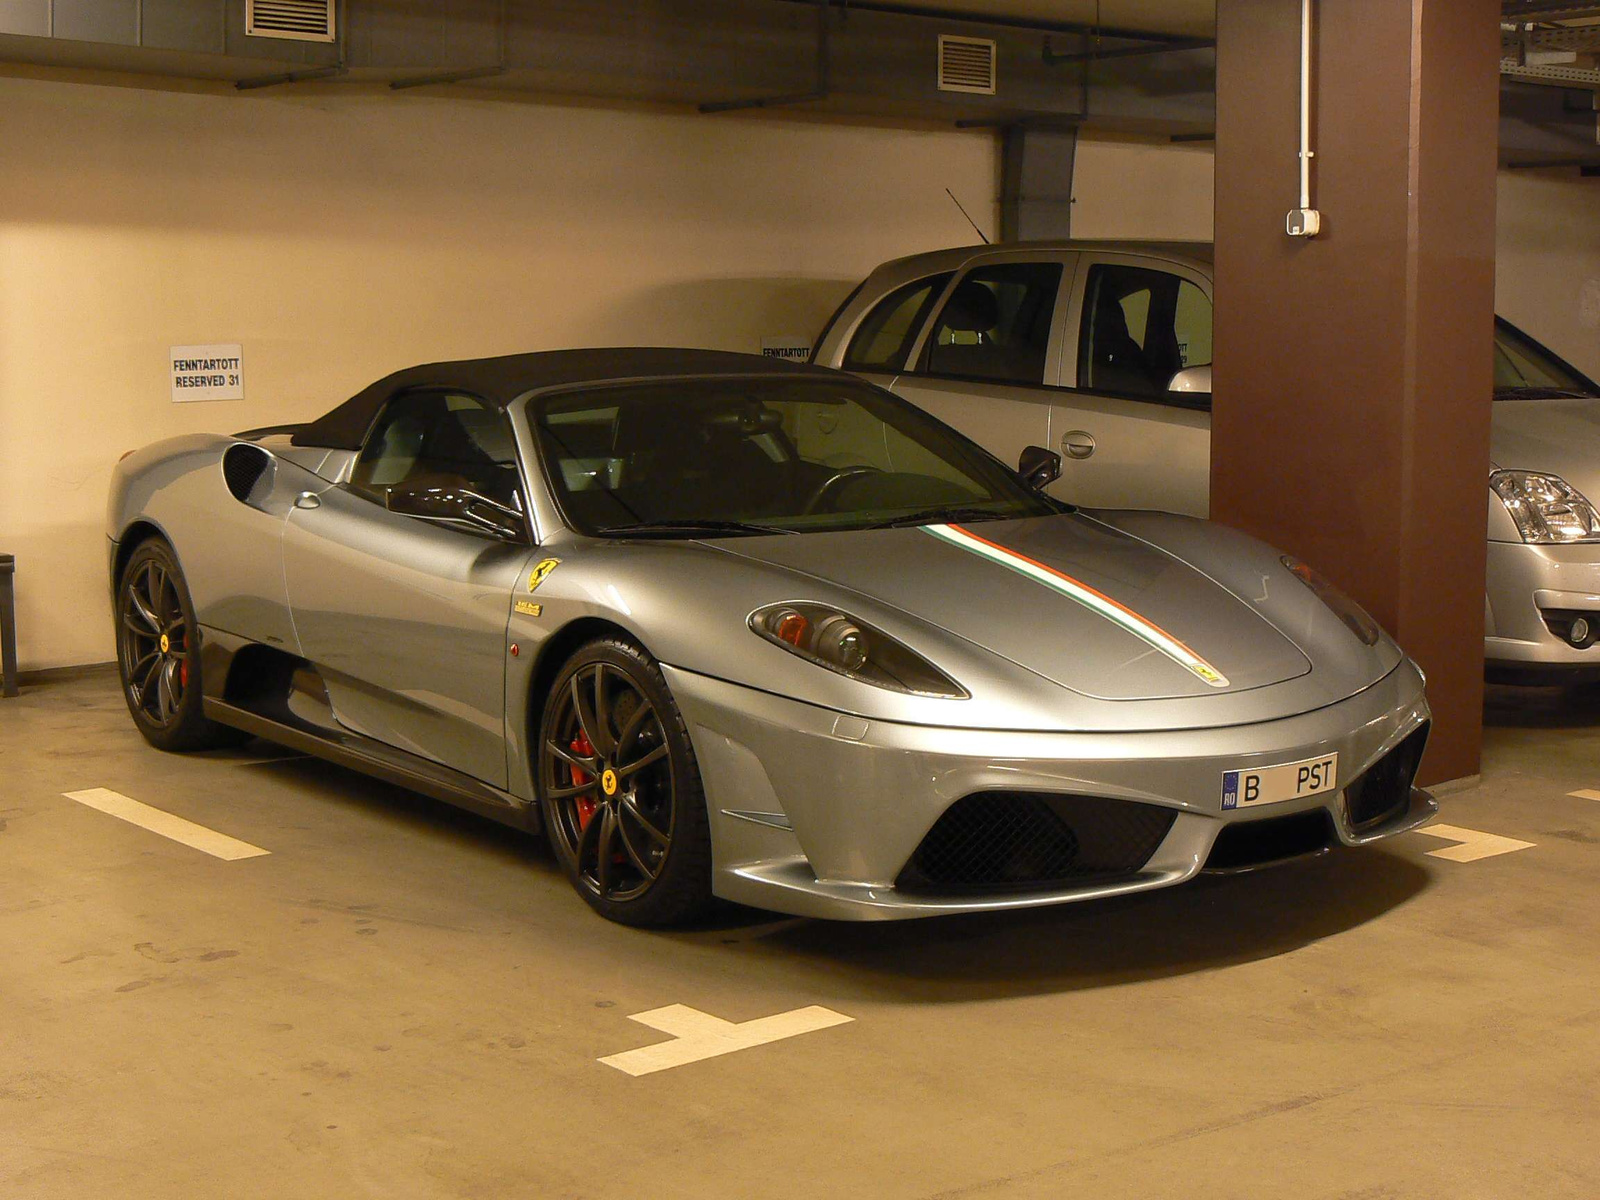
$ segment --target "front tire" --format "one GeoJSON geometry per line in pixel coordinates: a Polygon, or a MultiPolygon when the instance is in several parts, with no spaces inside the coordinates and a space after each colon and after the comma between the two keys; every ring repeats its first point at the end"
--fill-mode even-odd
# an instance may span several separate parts
{"type": "Polygon", "coordinates": [[[153,538],[140,544],[131,554],[118,583],[116,606],[118,661],[124,698],[138,730],[151,745],[166,751],[185,751],[240,744],[247,736],[209,720],[203,715],[200,670],[200,635],[193,605],[174,553],[165,542],[153,538]]]}
{"type": "Polygon", "coordinates": [[[642,648],[621,639],[602,639],[584,645],[562,666],[544,707],[537,748],[540,803],[547,833],[570,882],[594,909],[611,920],[635,926],[663,926],[684,923],[703,913],[711,904],[711,846],[704,795],[687,730],[657,664],[642,648]]]}

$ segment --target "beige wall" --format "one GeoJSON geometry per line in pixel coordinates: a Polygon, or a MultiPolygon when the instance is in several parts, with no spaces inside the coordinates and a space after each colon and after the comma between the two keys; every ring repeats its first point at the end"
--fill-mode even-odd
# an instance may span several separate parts
{"type": "Polygon", "coordinates": [[[1106,140],[1085,135],[1079,139],[1074,165],[1072,235],[1085,238],[1141,238],[1208,242],[1213,236],[1213,155],[1210,146],[1106,140]]]}
{"type": "MultiPolygon", "coordinates": [[[[986,228],[994,228],[998,152],[992,134],[904,130],[314,88],[241,96],[225,89],[155,90],[71,79],[0,78],[0,551],[17,554],[21,656],[24,669],[108,660],[112,652],[103,576],[102,506],[109,467],[122,451],[179,431],[237,429],[313,416],[395,365],[435,358],[587,344],[658,343],[755,350],[762,335],[813,335],[846,289],[886,257],[972,240],[970,229],[943,192],[949,185],[986,228]],[[165,355],[172,344],[239,341],[245,347],[247,400],[186,405],[170,403],[165,355]]],[[[1569,176],[1502,174],[1499,191],[1498,309],[1584,369],[1600,376],[1600,185],[1569,176]]],[[[1213,209],[1211,148],[1083,138],[1076,153],[1074,231],[1078,236],[1210,239],[1213,209]]]]}
{"type": "Polygon", "coordinates": [[[0,551],[17,554],[21,662],[24,669],[108,660],[113,653],[104,576],[103,508],[109,469],[121,452],[175,432],[236,429],[315,416],[390,368],[430,359],[593,344],[680,344],[755,351],[763,335],[814,335],[846,290],[884,258],[970,240],[970,229],[943,191],[947,185],[992,229],[998,170],[994,134],[915,131],[359,91],[165,91],[54,79],[0,77],[0,551]],[[241,402],[171,404],[166,360],[171,344],[242,342],[248,398],[241,402]]]}
{"type": "Polygon", "coordinates": [[[1600,378],[1600,181],[1583,179],[1570,170],[1561,172],[1502,172],[1498,181],[1496,311],[1593,377],[1600,378]]]}

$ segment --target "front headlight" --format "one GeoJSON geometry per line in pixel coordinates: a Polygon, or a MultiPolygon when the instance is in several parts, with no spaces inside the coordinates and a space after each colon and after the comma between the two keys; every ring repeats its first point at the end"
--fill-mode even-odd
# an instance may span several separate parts
{"type": "Polygon", "coordinates": [[[1489,486],[1504,504],[1526,544],[1560,544],[1600,540],[1600,516],[1591,502],[1576,489],[1554,474],[1509,470],[1491,473],[1489,486]]]}
{"type": "Polygon", "coordinates": [[[1303,583],[1315,593],[1364,644],[1371,646],[1376,644],[1381,634],[1380,627],[1364,609],[1335,585],[1306,563],[1289,556],[1283,556],[1281,561],[1303,583]]]}
{"type": "Polygon", "coordinates": [[[829,606],[808,602],[791,602],[765,606],[749,616],[749,627],[761,637],[809,661],[863,683],[903,693],[944,698],[968,698],[969,694],[940,670],[895,639],[872,626],[829,606]]]}

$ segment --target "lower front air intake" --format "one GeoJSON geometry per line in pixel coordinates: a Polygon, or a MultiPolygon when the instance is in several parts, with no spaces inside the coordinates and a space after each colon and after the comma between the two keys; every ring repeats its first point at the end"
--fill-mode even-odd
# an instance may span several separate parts
{"type": "Polygon", "coordinates": [[[1176,814],[1172,809],[1103,797],[1024,792],[985,792],[968,795],[949,807],[929,831],[896,880],[897,889],[910,893],[940,894],[1017,892],[1105,882],[1134,875],[1145,865],[1172,827],[1176,814]]]}

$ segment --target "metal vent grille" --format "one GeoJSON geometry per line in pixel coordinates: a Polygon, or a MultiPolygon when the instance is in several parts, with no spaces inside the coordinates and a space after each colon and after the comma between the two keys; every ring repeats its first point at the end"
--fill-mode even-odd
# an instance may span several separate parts
{"type": "Polygon", "coordinates": [[[993,95],[996,91],[996,69],[997,43],[993,40],[947,35],[940,35],[938,42],[938,90],[993,95]]]}
{"type": "Polygon", "coordinates": [[[1128,877],[1142,868],[1170,830],[1176,815],[1173,811],[1122,800],[1088,796],[1003,792],[974,793],[956,802],[936,821],[896,880],[896,887],[909,893],[940,894],[1023,892],[1128,877]]]}
{"type": "Polygon", "coordinates": [[[246,0],[246,34],[250,36],[328,42],[335,40],[335,0],[246,0]]]}
{"type": "Polygon", "coordinates": [[[242,503],[248,503],[252,493],[272,464],[272,460],[266,452],[255,446],[235,443],[223,454],[222,467],[225,483],[231,494],[242,503]]]}

